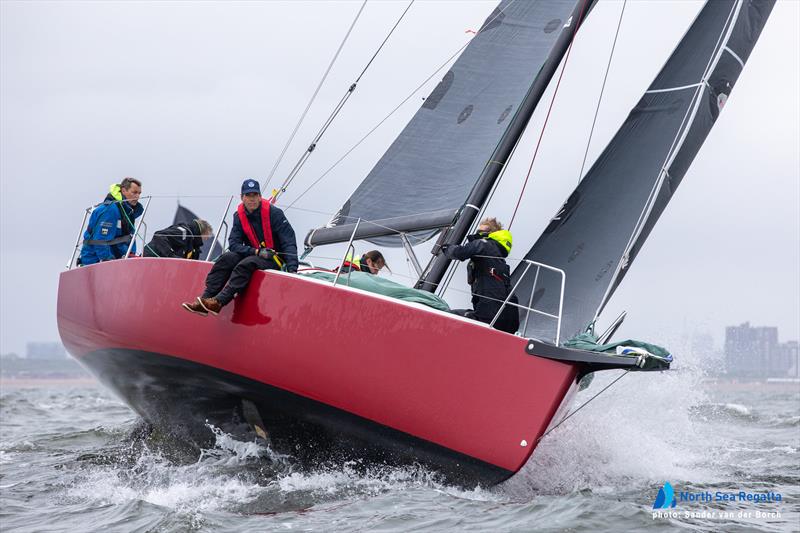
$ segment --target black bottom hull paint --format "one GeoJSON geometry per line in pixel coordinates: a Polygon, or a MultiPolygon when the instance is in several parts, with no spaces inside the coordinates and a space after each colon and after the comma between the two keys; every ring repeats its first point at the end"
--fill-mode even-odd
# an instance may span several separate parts
{"type": "Polygon", "coordinates": [[[448,481],[463,485],[496,484],[512,476],[512,472],[333,407],[235,374],[179,358],[149,352],[123,349],[107,349],[84,355],[79,360],[145,420],[163,432],[184,442],[188,439],[202,447],[209,446],[214,437],[209,424],[240,437],[255,438],[255,432],[245,420],[253,422],[252,410],[243,407],[248,401],[256,408],[273,450],[293,457],[310,468],[325,462],[351,460],[390,465],[420,464],[443,473],[448,481]]]}

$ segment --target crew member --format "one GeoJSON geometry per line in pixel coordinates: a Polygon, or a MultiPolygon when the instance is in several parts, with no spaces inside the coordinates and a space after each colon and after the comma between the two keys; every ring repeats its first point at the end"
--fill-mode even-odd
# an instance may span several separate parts
{"type": "Polygon", "coordinates": [[[297,247],[295,233],[283,212],[261,196],[259,183],[255,180],[247,179],[242,183],[241,194],[242,201],[233,217],[233,222],[229,240],[229,251],[221,255],[212,268],[206,278],[206,290],[194,302],[181,304],[186,310],[203,315],[210,313],[215,315],[237,295],[246,288],[254,271],[258,269],[284,269],[289,272],[296,272],[298,267],[297,247]]]}
{"type": "Polygon", "coordinates": [[[380,251],[376,250],[372,250],[367,252],[357,259],[353,259],[349,255],[342,265],[341,272],[346,273],[353,271],[359,271],[375,275],[383,268],[388,267],[384,257],[380,251]]]}
{"type": "MultiPolygon", "coordinates": [[[[129,177],[125,177],[121,183],[111,185],[108,194],[102,203],[92,211],[84,237],[79,263],[84,266],[124,257],[127,252],[135,230],[134,221],[144,212],[139,200],[142,188],[140,180],[129,177]]],[[[136,249],[135,239],[130,253],[135,255],[136,249]]]]}
{"type": "Polygon", "coordinates": [[[207,221],[200,219],[195,219],[190,222],[181,222],[154,233],[153,239],[145,245],[143,252],[144,257],[200,259],[201,249],[206,239],[210,238],[213,232],[211,225],[207,221]]]}
{"type": "MultiPolygon", "coordinates": [[[[512,237],[510,231],[502,229],[502,225],[494,218],[485,218],[479,225],[476,234],[467,236],[468,242],[464,245],[445,245],[442,250],[448,258],[459,260],[469,259],[468,270],[468,283],[471,287],[473,309],[453,310],[454,313],[488,323],[492,321],[510,293],[510,269],[504,258],[508,256],[512,245],[512,237]]],[[[519,312],[517,307],[507,304],[493,327],[514,334],[519,326],[519,312]]],[[[509,303],[518,303],[516,296],[512,296],[509,303]]]]}

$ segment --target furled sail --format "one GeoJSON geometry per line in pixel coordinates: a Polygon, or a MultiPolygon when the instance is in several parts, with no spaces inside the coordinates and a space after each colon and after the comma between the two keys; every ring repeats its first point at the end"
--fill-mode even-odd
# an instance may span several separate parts
{"type": "MultiPolygon", "coordinates": [[[[592,2],[587,0],[503,0],[405,128],[326,228],[314,229],[306,238],[306,246],[314,246],[349,240],[357,220],[361,219],[356,237],[373,240],[397,232],[417,232],[417,238],[429,238],[439,230],[452,224],[473,188],[497,157],[496,151],[510,129],[524,125],[529,117],[520,117],[520,108],[523,101],[532,110],[530,94],[532,86],[540,86],[535,98],[537,102],[562,56],[574,32],[573,22],[592,2]]],[[[383,245],[400,245],[400,239],[394,238],[379,239],[383,245]]],[[[506,151],[510,151],[518,135],[514,135],[506,151]]]]}
{"type": "MultiPolygon", "coordinates": [[[[711,0],[705,5],[676,49],[615,136],[553,219],[525,258],[563,269],[566,275],[561,338],[568,338],[581,331],[598,315],[626,273],[655,223],[667,205],[722,109],[751,52],[774,5],[774,0],[711,0]]],[[[532,267],[520,282],[517,291],[520,303],[552,315],[558,310],[561,277],[541,269],[534,285],[537,270],[532,267]]],[[[521,311],[521,322],[525,336],[543,339],[554,338],[555,324],[551,316],[521,311]]],[[[513,274],[515,283],[520,279],[526,264],[521,262],[513,274]]]]}

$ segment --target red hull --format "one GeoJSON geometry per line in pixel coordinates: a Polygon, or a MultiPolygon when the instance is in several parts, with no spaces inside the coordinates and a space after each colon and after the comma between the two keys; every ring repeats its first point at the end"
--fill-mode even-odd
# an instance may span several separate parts
{"type": "MultiPolygon", "coordinates": [[[[106,351],[161,354],[236,375],[331,407],[512,473],[524,465],[578,376],[578,366],[529,355],[525,352],[526,340],[453,315],[364,292],[280,272],[256,271],[246,294],[224,309],[219,317],[203,317],[183,311],[179,304],[201,293],[210,264],[197,261],[147,258],[103,263],[62,273],[59,284],[58,323],[61,336],[69,352],[97,373],[98,362],[106,351]]],[[[139,413],[147,412],[138,403],[141,398],[123,397],[139,413]]]]}

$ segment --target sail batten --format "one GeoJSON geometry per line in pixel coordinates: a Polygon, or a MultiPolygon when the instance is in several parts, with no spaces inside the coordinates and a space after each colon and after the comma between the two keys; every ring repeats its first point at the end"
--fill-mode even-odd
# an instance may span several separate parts
{"type": "MultiPolygon", "coordinates": [[[[774,0],[715,0],[706,4],[651,85],[608,145],[525,258],[563,269],[566,273],[563,325],[563,337],[567,338],[581,331],[598,316],[627,272],[650,232],[667,205],[713,125],[755,44],[774,4],[774,0]]],[[[523,280],[518,291],[519,299],[536,301],[545,310],[552,309],[555,280],[540,280],[535,288],[531,280],[523,280]]],[[[531,315],[526,322],[524,335],[540,338],[552,338],[552,325],[531,315]]],[[[513,276],[516,281],[522,273],[518,267],[513,276]]]]}

